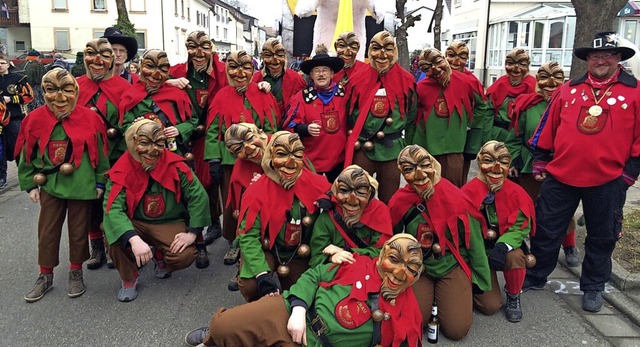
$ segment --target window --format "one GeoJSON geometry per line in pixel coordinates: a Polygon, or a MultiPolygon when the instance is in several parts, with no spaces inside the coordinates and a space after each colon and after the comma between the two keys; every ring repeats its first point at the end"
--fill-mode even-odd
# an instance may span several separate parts
{"type": "Polygon", "coordinates": [[[184,15],[184,0],[181,0],[181,18],[185,19],[183,18],[185,18],[184,15]]]}
{"type": "Polygon", "coordinates": [[[52,0],[53,2],[53,10],[67,10],[67,0],[52,0]]]}
{"type": "Polygon", "coordinates": [[[96,39],[101,37],[104,36],[104,29],[94,29],[93,32],[93,38],[96,39]]]}
{"type": "Polygon", "coordinates": [[[69,30],[67,29],[54,29],[54,33],[55,49],[65,51],[70,49],[69,34],[69,30]]]}
{"type": "Polygon", "coordinates": [[[219,26],[216,26],[215,38],[218,39],[220,35],[219,32],[219,26]]]}
{"type": "Polygon", "coordinates": [[[177,18],[178,14],[178,0],[174,0],[174,14],[177,18]]]}
{"type": "Polygon", "coordinates": [[[459,7],[461,6],[461,0],[454,0],[454,6],[459,7]]]}
{"type": "Polygon", "coordinates": [[[146,31],[136,31],[136,39],[138,46],[138,51],[145,51],[147,46],[146,43],[146,31]]]}
{"type": "Polygon", "coordinates": [[[15,50],[16,52],[25,51],[26,49],[25,41],[15,41],[15,50]]]}
{"type": "Polygon", "coordinates": [[[564,20],[551,21],[550,25],[549,48],[562,48],[562,43],[564,24],[564,20]]]}
{"type": "Polygon", "coordinates": [[[228,38],[228,30],[229,29],[225,28],[223,30],[223,36],[224,40],[227,40],[228,38]]]}
{"type": "Polygon", "coordinates": [[[190,7],[187,7],[187,20],[190,21],[190,7]]]}
{"type": "Polygon", "coordinates": [[[95,11],[106,11],[106,7],[105,0],[93,0],[92,3],[92,10],[95,11]]]}
{"type": "Polygon", "coordinates": [[[146,1],[144,0],[129,0],[129,8],[130,12],[146,12],[146,1]]]}
{"type": "Polygon", "coordinates": [[[179,28],[175,27],[175,34],[174,43],[175,53],[179,55],[180,53],[180,47],[181,47],[180,43],[180,39],[179,28]]]}

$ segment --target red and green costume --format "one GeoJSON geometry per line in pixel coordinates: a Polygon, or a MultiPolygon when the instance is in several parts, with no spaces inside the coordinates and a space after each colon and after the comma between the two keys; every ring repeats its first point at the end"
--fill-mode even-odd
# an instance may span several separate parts
{"type": "Polygon", "coordinates": [[[336,83],[341,84],[346,86],[351,80],[354,75],[364,67],[368,65],[358,60],[356,60],[352,66],[347,68],[346,67],[335,73],[332,80],[336,83]]]}
{"type": "Polygon", "coordinates": [[[307,86],[307,83],[302,76],[295,71],[294,70],[285,68],[283,74],[277,79],[275,79],[263,71],[253,74],[252,82],[258,83],[264,81],[268,82],[271,86],[271,93],[275,98],[277,102],[277,107],[276,111],[278,122],[282,121],[290,107],[291,98],[307,86]]]}
{"type": "Polygon", "coordinates": [[[509,129],[510,120],[509,115],[510,103],[518,96],[523,94],[534,93],[537,82],[535,77],[530,75],[525,76],[520,84],[516,86],[511,85],[508,75],[503,75],[487,89],[486,95],[493,109],[494,114],[493,125],[490,139],[504,142],[515,135],[509,129]]]}
{"type": "Polygon", "coordinates": [[[528,146],[528,141],[533,135],[538,126],[541,117],[548,105],[548,103],[541,94],[535,93],[531,93],[518,96],[512,104],[511,113],[511,127],[515,132],[515,136],[507,141],[506,144],[512,157],[512,165],[517,164],[519,172],[525,174],[531,174],[533,169],[533,164],[532,149],[528,146]]]}

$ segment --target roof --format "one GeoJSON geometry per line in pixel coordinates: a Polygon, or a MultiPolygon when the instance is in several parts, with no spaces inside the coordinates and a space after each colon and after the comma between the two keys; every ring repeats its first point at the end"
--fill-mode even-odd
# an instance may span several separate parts
{"type": "Polygon", "coordinates": [[[575,16],[575,9],[569,4],[542,4],[527,8],[502,16],[491,19],[490,24],[498,23],[508,21],[527,20],[525,21],[538,20],[546,20],[556,18],[571,16],[575,16]]]}

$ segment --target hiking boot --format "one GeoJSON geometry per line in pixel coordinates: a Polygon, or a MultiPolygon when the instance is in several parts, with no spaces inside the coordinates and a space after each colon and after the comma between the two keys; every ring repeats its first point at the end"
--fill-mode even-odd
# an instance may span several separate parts
{"type": "Polygon", "coordinates": [[[116,268],[115,267],[115,265],[111,257],[107,251],[106,256],[106,262],[107,268],[112,269],[116,268]]]}
{"type": "Polygon", "coordinates": [[[82,268],[77,270],[69,270],[68,291],[68,296],[71,298],[79,297],[84,293],[86,289],[83,280],[83,272],[82,268]]]}
{"type": "Polygon", "coordinates": [[[603,300],[602,295],[600,291],[585,291],[583,295],[582,302],[582,310],[590,312],[598,312],[602,309],[603,300]]]}
{"type": "Polygon", "coordinates": [[[196,261],[195,261],[197,269],[203,269],[208,267],[209,265],[208,253],[206,249],[206,245],[204,244],[196,244],[197,254],[196,261]]]}
{"type": "Polygon", "coordinates": [[[237,272],[228,283],[228,290],[233,292],[234,291],[238,291],[239,289],[238,278],[239,274],[237,272]]]}
{"type": "Polygon", "coordinates": [[[573,246],[569,246],[571,247],[566,247],[564,248],[565,260],[567,264],[567,266],[571,267],[575,267],[579,266],[580,262],[578,254],[577,248],[573,246]]]}
{"type": "Polygon", "coordinates": [[[0,178],[0,190],[1,190],[7,187],[8,184],[6,179],[4,179],[0,178]]]}
{"type": "Polygon", "coordinates": [[[205,338],[209,331],[209,327],[202,327],[204,328],[200,328],[193,330],[186,334],[185,339],[185,343],[189,345],[190,346],[197,346],[203,343],[205,338]]]}
{"type": "Polygon", "coordinates": [[[516,323],[521,321],[523,316],[521,308],[520,293],[513,295],[505,291],[506,295],[505,314],[506,318],[509,322],[516,323]]]}
{"type": "Polygon", "coordinates": [[[39,300],[52,288],[53,284],[53,274],[44,274],[40,273],[38,277],[34,287],[29,293],[24,296],[26,302],[30,303],[35,302],[39,300]]]}
{"type": "Polygon", "coordinates": [[[546,281],[536,283],[529,279],[530,278],[525,278],[521,292],[523,293],[528,291],[531,290],[543,290],[545,286],[546,282],[546,281]]]}
{"type": "Polygon", "coordinates": [[[240,254],[240,250],[238,246],[231,244],[229,249],[225,255],[223,259],[223,263],[226,265],[231,265],[235,264],[238,260],[240,254]]]}
{"type": "Polygon", "coordinates": [[[91,255],[90,259],[86,262],[87,266],[87,269],[93,270],[101,268],[106,262],[106,254],[105,249],[104,242],[102,238],[98,239],[90,240],[91,251],[91,255]]]}
{"type": "Polygon", "coordinates": [[[122,302],[128,302],[132,301],[136,298],[138,294],[137,290],[138,284],[138,276],[133,280],[125,281],[123,280],[120,288],[117,294],[117,299],[122,302]]]}
{"type": "Polygon", "coordinates": [[[216,240],[222,236],[222,231],[219,219],[217,219],[208,227],[206,235],[204,237],[204,241],[205,245],[210,245],[216,240]]]}
{"type": "Polygon", "coordinates": [[[163,279],[170,278],[171,274],[167,269],[166,264],[164,260],[159,260],[154,256],[152,258],[154,265],[154,275],[156,278],[163,279]]]}

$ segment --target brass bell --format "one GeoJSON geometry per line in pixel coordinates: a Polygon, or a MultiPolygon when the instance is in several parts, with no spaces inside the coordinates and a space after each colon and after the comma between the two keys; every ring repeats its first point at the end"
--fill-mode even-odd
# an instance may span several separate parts
{"type": "Polygon", "coordinates": [[[440,254],[442,250],[442,249],[439,243],[433,243],[432,248],[431,248],[433,253],[438,254],[440,254]]]}
{"type": "Polygon", "coordinates": [[[379,131],[376,133],[376,137],[379,139],[383,139],[385,137],[385,133],[383,131],[379,131]]]}
{"type": "Polygon", "coordinates": [[[290,272],[290,268],[286,265],[279,265],[277,268],[276,272],[278,273],[279,277],[281,277],[283,278],[288,276],[290,272]]]}
{"type": "Polygon", "coordinates": [[[373,142],[369,141],[365,141],[363,145],[364,150],[367,151],[372,151],[374,148],[373,142]]]}
{"type": "Polygon", "coordinates": [[[496,239],[498,235],[496,231],[492,229],[488,229],[486,233],[485,239],[489,241],[492,241],[496,239]]]}
{"type": "Polygon", "coordinates": [[[47,176],[41,173],[38,173],[33,176],[33,183],[39,186],[43,186],[47,181],[47,176]]]}
{"type": "Polygon", "coordinates": [[[183,157],[184,157],[186,161],[190,162],[194,161],[194,157],[193,153],[189,152],[188,152],[183,155],[183,157]]]}
{"type": "Polygon", "coordinates": [[[391,125],[394,121],[392,117],[388,117],[385,119],[385,123],[388,125],[391,125]]]}
{"type": "Polygon", "coordinates": [[[113,128],[109,128],[106,133],[108,138],[113,139],[117,137],[119,133],[117,129],[113,128]]]}
{"type": "Polygon", "coordinates": [[[351,129],[349,130],[348,131],[348,136],[350,136],[352,134],[353,130],[351,129]]]}
{"type": "Polygon", "coordinates": [[[59,171],[64,175],[68,176],[72,174],[74,170],[74,168],[72,164],[68,163],[63,163],[60,167],[59,171]]]}
{"type": "Polygon", "coordinates": [[[373,321],[378,322],[382,321],[384,316],[382,311],[380,310],[376,310],[372,312],[372,317],[373,321]]]}
{"type": "Polygon", "coordinates": [[[232,214],[232,217],[237,220],[239,216],[239,212],[240,213],[238,209],[235,209],[232,214]]]}
{"type": "Polygon", "coordinates": [[[302,218],[302,224],[306,227],[308,227],[312,225],[313,221],[311,217],[307,216],[306,216],[302,218]]]}
{"type": "Polygon", "coordinates": [[[526,254],[525,258],[525,262],[526,268],[531,268],[535,266],[537,262],[537,260],[535,256],[533,254],[529,253],[530,254],[526,254]]]}
{"type": "Polygon", "coordinates": [[[358,141],[356,141],[354,145],[354,148],[356,151],[361,149],[361,143],[358,141]]]}
{"type": "Polygon", "coordinates": [[[301,244],[298,248],[297,252],[298,256],[302,257],[306,257],[310,255],[310,247],[306,244],[301,244]]]}
{"type": "Polygon", "coordinates": [[[265,237],[262,241],[262,249],[265,250],[269,250],[270,248],[270,243],[269,239],[265,237]]]}
{"type": "Polygon", "coordinates": [[[205,133],[205,126],[201,124],[200,124],[196,126],[196,132],[201,135],[205,133]]]}
{"type": "Polygon", "coordinates": [[[102,221],[99,225],[100,232],[101,230],[104,234],[105,229],[104,228],[104,224],[102,221]]]}

